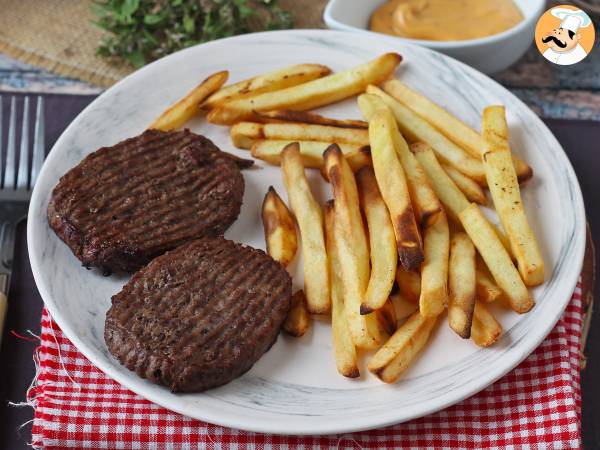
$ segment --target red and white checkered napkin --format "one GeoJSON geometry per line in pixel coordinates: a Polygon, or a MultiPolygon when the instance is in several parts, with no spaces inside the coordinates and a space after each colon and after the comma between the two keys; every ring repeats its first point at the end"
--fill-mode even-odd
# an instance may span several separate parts
{"type": "Polygon", "coordinates": [[[31,392],[31,400],[35,405],[33,432],[33,448],[58,448],[161,449],[202,448],[237,449],[241,448],[290,449],[311,447],[334,449],[357,449],[394,448],[409,449],[432,448],[440,449],[491,448],[571,449],[580,447],[580,414],[579,347],[581,336],[582,314],[581,286],[578,285],[568,308],[552,332],[536,351],[514,370],[482,392],[446,410],[409,422],[373,431],[341,435],[300,437],[257,434],[216,426],[176,414],[145,400],[113,381],[92,365],[64,336],[45,310],[42,317],[42,332],[39,353],[40,372],[36,387],[31,392]]]}

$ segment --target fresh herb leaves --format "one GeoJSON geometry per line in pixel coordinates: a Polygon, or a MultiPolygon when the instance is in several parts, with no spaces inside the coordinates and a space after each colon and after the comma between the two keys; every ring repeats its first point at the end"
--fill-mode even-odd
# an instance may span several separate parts
{"type": "Polygon", "coordinates": [[[279,7],[275,0],[95,0],[92,4],[92,9],[97,18],[95,24],[111,34],[100,42],[97,52],[100,56],[121,58],[137,68],[149,62],[186,47],[216,39],[255,31],[291,28],[293,22],[290,14],[279,7]]]}

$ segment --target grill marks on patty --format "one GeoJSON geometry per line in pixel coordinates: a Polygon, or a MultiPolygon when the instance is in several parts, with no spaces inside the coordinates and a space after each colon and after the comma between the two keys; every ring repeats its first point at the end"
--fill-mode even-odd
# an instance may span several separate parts
{"type": "Polygon", "coordinates": [[[119,294],[113,297],[105,327],[105,339],[112,354],[131,370],[146,378],[169,387],[174,391],[198,391],[222,385],[246,372],[274,343],[289,309],[291,296],[291,280],[285,269],[262,251],[240,245],[222,238],[205,238],[182,246],[157,258],[135,274],[119,294]]]}
{"type": "Polygon", "coordinates": [[[244,191],[244,181],[240,171],[253,163],[222,152],[207,139],[189,131],[171,132],[149,131],[111,147],[104,147],[91,154],[63,177],[53,191],[48,208],[48,223],[85,265],[101,267],[113,271],[137,271],[119,293],[112,298],[112,305],[107,313],[104,334],[108,349],[122,364],[142,377],[169,387],[173,392],[195,392],[222,385],[246,372],[273,345],[290,308],[291,296],[291,279],[283,267],[263,252],[219,237],[239,215],[244,191]]]}
{"type": "Polygon", "coordinates": [[[205,236],[221,235],[237,217],[240,211],[244,188],[244,181],[235,160],[218,149],[210,140],[186,130],[178,132],[167,132],[148,130],[141,135],[124,141],[112,147],[104,147],[91,154],[62,178],[53,192],[48,211],[48,219],[51,226],[85,265],[102,267],[111,270],[133,271],[160,254],[192,239],[205,236]]]}

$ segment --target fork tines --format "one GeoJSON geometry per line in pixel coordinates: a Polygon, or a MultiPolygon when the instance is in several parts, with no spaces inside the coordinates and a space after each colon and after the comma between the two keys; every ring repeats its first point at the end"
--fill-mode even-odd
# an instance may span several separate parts
{"type": "MultiPolygon", "coordinates": [[[[0,152],[0,185],[3,190],[12,190],[25,191],[32,188],[40,172],[45,156],[44,129],[43,98],[38,96],[36,106],[32,156],[30,165],[30,148],[29,141],[30,128],[29,124],[30,118],[30,97],[26,96],[23,101],[21,133],[19,151],[17,156],[16,128],[17,124],[17,106],[16,97],[12,96],[10,100],[10,111],[8,121],[8,132],[5,165],[3,162],[1,150],[0,152]]],[[[0,96],[0,150],[2,145],[3,128],[2,111],[2,96],[0,96]]]]}

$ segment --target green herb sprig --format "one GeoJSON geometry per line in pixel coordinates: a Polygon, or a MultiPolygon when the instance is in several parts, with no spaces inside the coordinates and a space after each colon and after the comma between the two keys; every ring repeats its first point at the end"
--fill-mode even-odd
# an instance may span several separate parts
{"type": "Polygon", "coordinates": [[[97,18],[95,24],[111,34],[102,40],[97,50],[98,54],[105,57],[115,57],[125,60],[137,68],[178,50],[212,40],[255,31],[291,28],[293,23],[291,15],[276,4],[276,0],[95,0],[92,4],[92,9],[97,18]]]}

